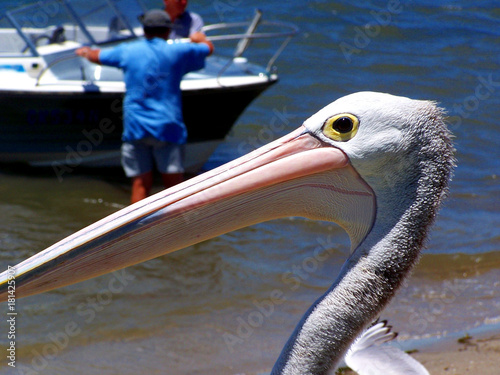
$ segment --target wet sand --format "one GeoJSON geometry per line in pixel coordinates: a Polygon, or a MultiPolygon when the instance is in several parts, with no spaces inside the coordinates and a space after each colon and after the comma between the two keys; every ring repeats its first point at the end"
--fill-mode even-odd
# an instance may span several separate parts
{"type": "Polygon", "coordinates": [[[467,374],[496,375],[500,374],[500,333],[495,335],[478,338],[472,337],[465,337],[459,340],[454,344],[442,350],[431,350],[414,353],[413,356],[423,364],[432,375],[467,374]]]}

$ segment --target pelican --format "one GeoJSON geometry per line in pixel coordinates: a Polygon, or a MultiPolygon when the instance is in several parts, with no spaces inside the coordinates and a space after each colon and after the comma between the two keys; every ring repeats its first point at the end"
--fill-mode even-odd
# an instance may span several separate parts
{"type": "MultiPolygon", "coordinates": [[[[307,119],[297,130],[232,162],[170,188],[115,213],[79,231],[15,266],[16,297],[27,296],[78,282],[154,258],[239,228],[276,218],[295,216],[336,222],[349,234],[352,250],[332,286],[309,308],[286,343],[273,368],[272,374],[326,374],[336,366],[354,341],[377,317],[393,296],[418,259],[428,232],[447,189],[454,165],[453,148],[441,109],[434,102],[415,100],[383,93],[359,92],[338,99],[307,119]]],[[[8,299],[8,271],[0,275],[0,298],[8,299]]]]}

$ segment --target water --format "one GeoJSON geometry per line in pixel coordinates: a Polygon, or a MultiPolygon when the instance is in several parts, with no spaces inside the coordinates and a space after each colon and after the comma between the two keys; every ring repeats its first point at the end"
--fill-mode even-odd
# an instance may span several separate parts
{"type": "MultiPolygon", "coordinates": [[[[462,334],[500,330],[500,246],[499,154],[500,134],[497,123],[500,113],[498,58],[500,10],[494,0],[472,3],[463,1],[375,2],[319,2],[217,1],[204,4],[191,2],[190,7],[199,11],[207,23],[247,20],[255,7],[263,9],[265,18],[297,23],[301,30],[277,62],[281,81],[256,100],[239,120],[224,145],[212,156],[211,165],[221,164],[298,127],[303,120],[328,103],[348,93],[365,90],[388,92],[413,98],[438,100],[448,111],[456,143],[458,163],[448,200],[439,216],[421,260],[410,279],[383,314],[400,333],[400,345],[413,347],[453,339],[462,334]]],[[[3,368],[1,373],[74,374],[216,374],[257,373],[269,370],[300,317],[313,301],[329,287],[349,251],[348,237],[337,225],[294,218],[259,224],[127,269],[123,274],[105,276],[38,296],[18,300],[17,370],[3,368]],[[325,260],[314,262],[313,255],[316,248],[325,250],[325,260]],[[281,299],[270,299],[277,290],[281,299]]],[[[129,198],[128,182],[117,172],[104,174],[88,173],[70,174],[61,182],[49,172],[19,171],[3,168],[0,172],[0,266],[12,265],[82,227],[125,206],[129,198]]],[[[2,318],[0,338],[2,348],[7,346],[7,324],[2,318]]],[[[3,8],[15,3],[3,1],[3,8]]]]}

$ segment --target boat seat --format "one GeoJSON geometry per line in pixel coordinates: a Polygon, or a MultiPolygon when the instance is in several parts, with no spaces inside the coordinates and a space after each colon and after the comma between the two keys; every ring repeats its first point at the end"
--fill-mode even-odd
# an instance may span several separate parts
{"type": "Polygon", "coordinates": [[[49,39],[49,43],[47,44],[61,43],[65,41],[66,41],[65,32],[65,30],[63,26],[57,26],[55,30],[53,32],[49,39]]]}
{"type": "Polygon", "coordinates": [[[53,31],[51,35],[45,34],[38,35],[33,37],[32,40],[33,42],[37,47],[39,42],[46,39],[48,44],[62,43],[66,40],[64,27],[62,26],[57,26],[53,31]]]}

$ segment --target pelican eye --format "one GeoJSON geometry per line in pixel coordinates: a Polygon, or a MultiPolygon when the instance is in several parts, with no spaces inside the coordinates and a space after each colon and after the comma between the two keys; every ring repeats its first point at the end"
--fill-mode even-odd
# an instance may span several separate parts
{"type": "Polygon", "coordinates": [[[347,141],[353,138],[356,134],[358,129],[359,121],[356,117],[350,114],[344,113],[332,117],[326,120],[323,126],[323,133],[328,137],[333,140],[342,142],[347,141]]]}

